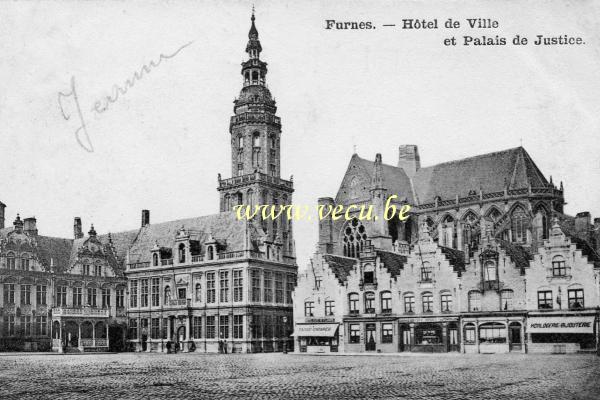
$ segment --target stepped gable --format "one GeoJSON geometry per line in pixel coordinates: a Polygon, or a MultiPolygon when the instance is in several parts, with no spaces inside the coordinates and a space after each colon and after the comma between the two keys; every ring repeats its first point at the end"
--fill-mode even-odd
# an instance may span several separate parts
{"type": "Polygon", "coordinates": [[[453,271],[457,273],[459,278],[466,269],[465,264],[465,255],[463,251],[441,246],[439,246],[441,251],[446,257],[453,268],[453,271]]]}
{"type": "Polygon", "coordinates": [[[407,261],[407,257],[399,254],[387,251],[381,250],[376,250],[377,255],[379,256],[380,260],[393,278],[397,277],[404,268],[407,261]]]}
{"type": "Polygon", "coordinates": [[[346,282],[348,276],[355,266],[357,261],[356,259],[329,254],[325,254],[323,257],[327,264],[338,280],[341,285],[346,282]]]}
{"type": "Polygon", "coordinates": [[[130,248],[129,257],[129,263],[151,262],[151,250],[158,243],[158,247],[174,248],[176,235],[183,227],[190,236],[190,240],[196,240],[203,244],[211,235],[227,252],[245,250],[245,221],[237,219],[234,211],[210,215],[147,225],[141,228],[130,248]]]}
{"type": "Polygon", "coordinates": [[[520,245],[509,242],[509,241],[496,239],[501,247],[520,271],[521,275],[525,274],[525,269],[530,267],[529,263],[533,258],[531,250],[520,245]]]}
{"type": "Polygon", "coordinates": [[[545,187],[550,185],[523,147],[519,147],[443,163],[419,169],[413,180],[414,187],[419,204],[434,202],[437,195],[443,200],[454,199],[458,196],[465,197],[474,192],[479,195],[480,187],[483,193],[498,192],[503,191],[507,185],[509,189],[527,188],[530,184],[533,187],[545,187]]]}

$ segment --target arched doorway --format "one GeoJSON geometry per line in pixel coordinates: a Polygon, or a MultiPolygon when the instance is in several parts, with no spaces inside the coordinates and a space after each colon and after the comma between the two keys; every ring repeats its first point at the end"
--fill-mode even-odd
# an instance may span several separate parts
{"type": "Polygon", "coordinates": [[[64,344],[68,347],[78,347],[79,333],[79,329],[78,324],[73,321],[67,321],[64,325],[63,336],[63,340],[64,344]]]}
{"type": "Polygon", "coordinates": [[[86,321],[81,324],[81,345],[84,347],[89,347],[93,346],[93,326],[92,322],[88,321],[86,321]]]}
{"type": "Polygon", "coordinates": [[[517,322],[511,322],[509,325],[509,337],[510,351],[522,351],[522,338],[521,333],[522,327],[521,323],[517,322]]]}
{"type": "Polygon", "coordinates": [[[180,351],[184,350],[183,349],[183,342],[187,339],[186,336],[186,328],[185,326],[181,326],[177,329],[176,341],[177,349],[180,351]]]}

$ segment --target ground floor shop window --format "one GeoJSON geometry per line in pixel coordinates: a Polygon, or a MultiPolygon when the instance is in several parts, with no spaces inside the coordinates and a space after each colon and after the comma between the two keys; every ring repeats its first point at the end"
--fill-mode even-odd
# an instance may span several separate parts
{"type": "Polygon", "coordinates": [[[492,322],[493,323],[489,323],[483,324],[479,327],[479,339],[480,343],[506,343],[506,328],[504,324],[492,322]]]}
{"type": "Polygon", "coordinates": [[[592,333],[587,334],[585,333],[532,333],[532,343],[578,343],[581,349],[595,349],[596,347],[595,335],[592,333]]]}
{"type": "Polygon", "coordinates": [[[475,326],[472,324],[466,324],[464,328],[464,338],[465,344],[475,344],[476,340],[476,333],[475,326]]]}
{"type": "Polygon", "coordinates": [[[415,344],[419,345],[423,345],[442,344],[442,329],[441,325],[437,324],[420,324],[415,327],[415,344]]]}
{"type": "Polygon", "coordinates": [[[360,325],[356,324],[352,324],[351,326],[350,324],[350,343],[360,343],[360,325]]]}
{"type": "Polygon", "coordinates": [[[385,323],[383,324],[382,325],[382,343],[392,343],[393,341],[393,330],[392,323],[385,323]]]}

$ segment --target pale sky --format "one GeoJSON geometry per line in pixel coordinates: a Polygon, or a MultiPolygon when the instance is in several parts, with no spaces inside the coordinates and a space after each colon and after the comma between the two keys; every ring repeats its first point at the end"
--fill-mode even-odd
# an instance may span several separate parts
{"type": "MultiPolygon", "coordinates": [[[[589,210],[594,218],[600,216],[600,96],[599,4],[591,1],[397,1],[379,2],[355,1],[255,1],[257,25],[263,49],[262,57],[269,65],[267,82],[278,103],[278,114],[282,119],[282,178],[294,175],[294,203],[314,205],[318,197],[335,195],[356,144],[358,155],[372,160],[379,151],[385,163],[396,164],[399,144],[418,144],[423,166],[518,146],[521,142],[545,175],[564,182],[568,214],[589,210]],[[566,34],[584,37],[585,46],[443,46],[443,38],[465,34],[507,37],[566,34]],[[499,30],[446,29],[411,31],[399,29],[403,18],[438,18],[440,26],[450,16],[466,25],[465,18],[491,18],[499,21],[499,30]],[[342,21],[371,21],[377,29],[358,31],[324,30],[326,18],[342,21]]],[[[234,101],[242,86],[240,63],[248,57],[245,53],[252,1],[77,2],[73,1],[0,2],[0,26],[0,200],[8,205],[6,225],[11,225],[16,215],[37,217],[39,232],[44,235],[72,237],[73,216],[82,216],[85,233],[93,221],[98,233],[139,228],[141,209],[150,209],[152,223],[218,212],[217,173],[231,177],[229,123],[234,101]],[[161,54],[170,54],[189,42],[193,43],[159,65],[100,115],[92,111],[93,104],[161,54]],[[58,105],[58,92],[69,93],[72,76],[94,152],[86,152],[74,139],[78,124],[72,99],[65,100],[64,109],[74,117],[66,122],[58,105]]],[[[296,222],[295,235],[300,269],[304,267],[318,240],[316,221],[296,222]]]]}

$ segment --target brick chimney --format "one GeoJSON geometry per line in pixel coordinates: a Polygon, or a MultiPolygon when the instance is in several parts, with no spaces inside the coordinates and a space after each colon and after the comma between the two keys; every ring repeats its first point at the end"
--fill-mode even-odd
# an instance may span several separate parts
{"type": "Polygon", "coordinates": [[[148,210],[142,210],[141,226],[143,227],[150,224],[150,211],[148,210]]]}
{"type": "Polygon", "coordinates": [[[420,157],[418,151],[418,147],[415,145],[400,145],[399,148],[399,152],[398,167],[403,169],[408,176],[411,180],[420,168],[420,157]]]}
{"type": "Polygon", "coordinates": [[[0,202],[0,229],[1,229],[5,228],[5,210],[6,206],[4,203],[0,202]]]}
{"type": "Polygon", "coordinates": [[[38,233],[37,227],[36,224],[36,218],[34,217],[24,218],[24,232],[29,235],[37,235],[38,233]]]}
{"type": "Polygon", "coordinates": [[[75,217],[74,220],[74,237],[75,239],[79,239],[84,237],[82,229],[82,222],[80,217],[75,217]]]}

